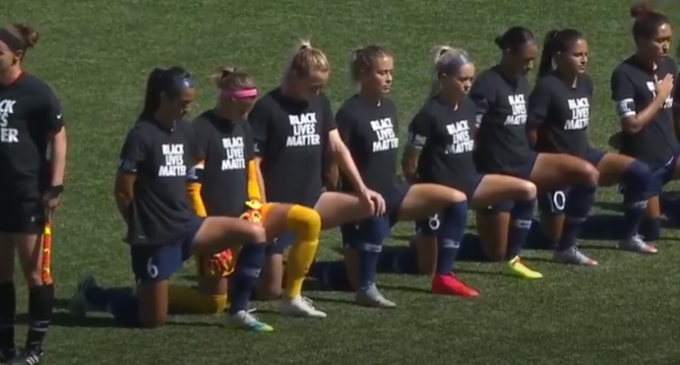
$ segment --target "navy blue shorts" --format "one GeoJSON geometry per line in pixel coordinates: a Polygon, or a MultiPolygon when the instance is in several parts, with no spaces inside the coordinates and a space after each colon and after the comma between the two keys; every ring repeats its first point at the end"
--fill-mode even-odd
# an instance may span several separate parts
{"type": "Polygon", "coordinates": [[[183,263],[192,256],[191,250],[195,236],[203,223],[204,218],[195,217],[190,223],[186,231],[169,242],[164,245],[131,245],[130,250],[132,269],[137,283],[149,283],[161,281],[169,279],[173,274],[182,269],[183,263]]]}
{"type": "MultiPolygon", "coordinates": [[[[416,232],[429,236],[435,235],[440,225],[439,214],[435,214],[426,219],[415,221],[415,226],[416,232]]],[[[483,174],[477,174],[472,178],[463,186],[457,187],[453,187],[457,190],[464,192],[469,202],[472,198],[473,200],[474,194],[485,175],[483,174]]]]}
{"type": "MultiPolygon", "coordinates": [[[[538,205],[540,213],[549,215],[553,214],[558,215],[562,214],[566,205],[566,199],[570,188],[563,189],[541,194],[538,197],[538,205]]],[[[594,148],[589,150],[587,154],[582,158],[594,166],[598,165],[606,153],[600,150],[594,148]]]]}
{"type": "Polygon", "coordinates": [[[273,240],[269,244],[267,248],[267,254],[282,254],[287,248],[291,246],[295,239],[295,234],[291,232],[286,232],[273,240]]]}
{"type": "Polygon", "coordinates": [[[386,203],[386,211],[384,215],[376,217],[370,217],[358,222],[344,224],[340,227],[343,245],[354,247],[359,244],[366,243],[379,243],[389,236],[392,227],[397,223],[399,211],[403,201],[411,185],[404,183],[397,183],[391,191],[383,196],[386,203]]]}
{"type": "Polygon", "coordinates": [[[11,234],[25,234],[30,235],[43,233],[45,222],[45,210],[42,204],[39,200],[27,200],[23,201],[11,200],[3,200],[0,200],[1,211],[0,212],[0,232],[11,234]]]}
{"type": "Polygon", "coordinates": [[[672,180],[678,160],[680,157],[680,153],[676,153],[665,165],[653,171],[650,185],[649,190],[652,196],[657,196],[663,191],[663,187],[672,180]]]}

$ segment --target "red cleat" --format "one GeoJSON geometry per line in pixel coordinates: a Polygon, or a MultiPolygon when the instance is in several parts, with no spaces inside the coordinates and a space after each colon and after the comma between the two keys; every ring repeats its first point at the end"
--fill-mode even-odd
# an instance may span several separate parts
{"type": "Polygon", "coordinates": [[[476,290],[468,286],[453,274],[437,274],[432,278],[431,289],[431,293],[441,295],[452,295],[464,297],[475,297],[479,296],[479,292],[476,290]]]}

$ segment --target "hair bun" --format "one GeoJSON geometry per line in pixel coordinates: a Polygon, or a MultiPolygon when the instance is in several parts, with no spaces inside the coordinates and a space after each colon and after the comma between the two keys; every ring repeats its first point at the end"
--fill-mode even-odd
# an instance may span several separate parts
{"type": "Polygon", "coordinates": [[[35,29],[28,25],[19,23],[17,23],[12,25],[16,30],[19,34],[25,43],[28,48],[33,48],[37,43],[39,39],[39,33],[35,29]]]}
{"type": "Polygon", "coordinates": [[[503,40],[504,40],[502,35],[499,35],[494,38],[494,42],[498,47],[502,48],[504,43],[503,40]]]}
{"type": "Polygon", "coordinates": [[[219,69],[219,70],[221,77],[225,78],[232,74],[236,71],[236,68],[232,66],[224,66],[219,69]]]}
{"type": "Polygon", "coordinates": [[[311,49],[312,47],[311,42],[308,40],[301,40],[298,49],[298,51],[306,49],[311,49]]]}
{"type": "Polygon", "coordinates": [[[648,1],[642,1],[637,3],[631,7],[630,12],[631,17],[636,18],[638,18],[647,14],[651,11],[651,7],[648,1]]]}

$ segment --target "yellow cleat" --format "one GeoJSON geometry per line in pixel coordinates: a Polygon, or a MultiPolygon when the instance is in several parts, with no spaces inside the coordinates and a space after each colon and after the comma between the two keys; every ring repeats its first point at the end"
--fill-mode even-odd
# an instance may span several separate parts
{"type": "Polygon", "coordinates": [[[507,274],[521,278],[531,280],[544,278],[542,274],[529,268],[522,263],[519,256],[517,256],[508,262],[505,270],[507,274]]]}

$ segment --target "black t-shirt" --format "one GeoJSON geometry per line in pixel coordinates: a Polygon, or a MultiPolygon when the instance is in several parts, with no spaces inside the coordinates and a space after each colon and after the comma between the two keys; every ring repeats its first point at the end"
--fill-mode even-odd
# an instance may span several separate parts
{"type": "Polygon", "coordinates": [[[245,121],[234,122],[220,117],[209,109],[196,118],[192,124],[195,137],[194,144],[198,163],[203,165],[201,196],[208,216],[238,216],[244,211],[244,204],[248,197],[248,165],[254,156],[252,134],[249,123],[245,121]]]}
{"type": "Polygon", "coordinates": [[[60,103],[50,87],[43,81],[32,75],[24,73],[10,85],[0,84],[0,200],[29,200],[38,199],[49,186],[51,177],[51,168],[49,163],[48,148],[52,134],[60,131],[64,125],[60,103]]]}
{"type": "Polygon", "coordinates": [[[295,99],[282,94],[281,89],[277,88],[263,96],[255,105],[249,116],[255,143],[255,152],[261,159],[261,169],[268,201],[299,204],[312,207],[319,198],[323,185],[322,172],[324,152],[327,147],[329,133],[336,128],[329,99],[323,93],[308,101],[295,99]]]}
{"type": "Polygon", "coordinates": [[[172,130],[156,121],[141,120],[129,131],[120,155],[119,169],[126,173],[135,173],[134,196],[129,208],[128,239],[129,244],[143,244],[160,245],[172,243],[173,239],[185,233],[193,215],[186,187],[187,170],[195,164],[191,142],[193,135],[190,124],[179,121],[172,130]]]}
{"type": "Polygon", "coordinates": [[[540,152],[563,153],[580,157],[584,157],[590,148],[587,132],[590,115],[590,107],[593,94],[593,84],[591,78],[585,74],[578,75],[575,87],[568,85],[555,73],[550,73],[539,80],[529,98],[528,124],[536,127],[537,137],[535,149],[540,152]]]}
{"type": "MultiPolygon", "coordinates": [[[[612,98],[616,105],[617,112],[620,118],[633,116],[642,111],[652,102],[656,95],[654,76],[661,80],[669,74],[677,75],[677,68],[672,59],[666,57],[660,60],[656,70],[652,71],[646,69],[639,63],[635,57],[629,57],[617,66],[612,74],[611,81],[612,98]]],[[[670,159],[675,151],[680,147],[675,137],[673,122],[673,95],[678,92],[676,86],[674,92],[666,99],[663,108],[658,111],[653,120],[646,124],[638,133],[632,134],[622,133],[621,153],[637,158],[655,168],[665,165],[670,159]]]]}
{"type": "Polygon", "coordinates": [[[531,151],[526,134],[527,103],[530,87],[526,77],[520,76],[514,80],[506,78],[501,72],[499,67],[495,66],[480,74],[474,82],[469,95],[476,105],[478,128],[474,156],[477,167],[482,173],[500,173],[509,172],[526,163],[531,151]]]}
{"type": "Polygon", "coordinates": [[[474,136],[476,125],[476,106],[470,99],[466,98],[461,101],[457,109],[444,103],[437,97],[432,97],[425,103],[409,125],[409,142],[412,146],[422,149],[418,161],[417,175],[419,182],[441,184],[465,191],[474,177],[477,173],[473,158],[474,142],[474,136]]]}
{"type": "MultiPolygon", "coordinates": [[[[338,111],[335,120],[339,132],[344,142],[348,148],[365,184],[368,188],[387,196],[396,185],[397,170],[396,165],[398,154],[399,140],[397,136],[397,111],[395,103],[390,98],[383,98],[379,105],[372,104],[357,94],[346,101],[338,111]]],[[[345,175],[341,174],[341,187],[343,191],[354,191],[350,181],[345,175]]]]}

